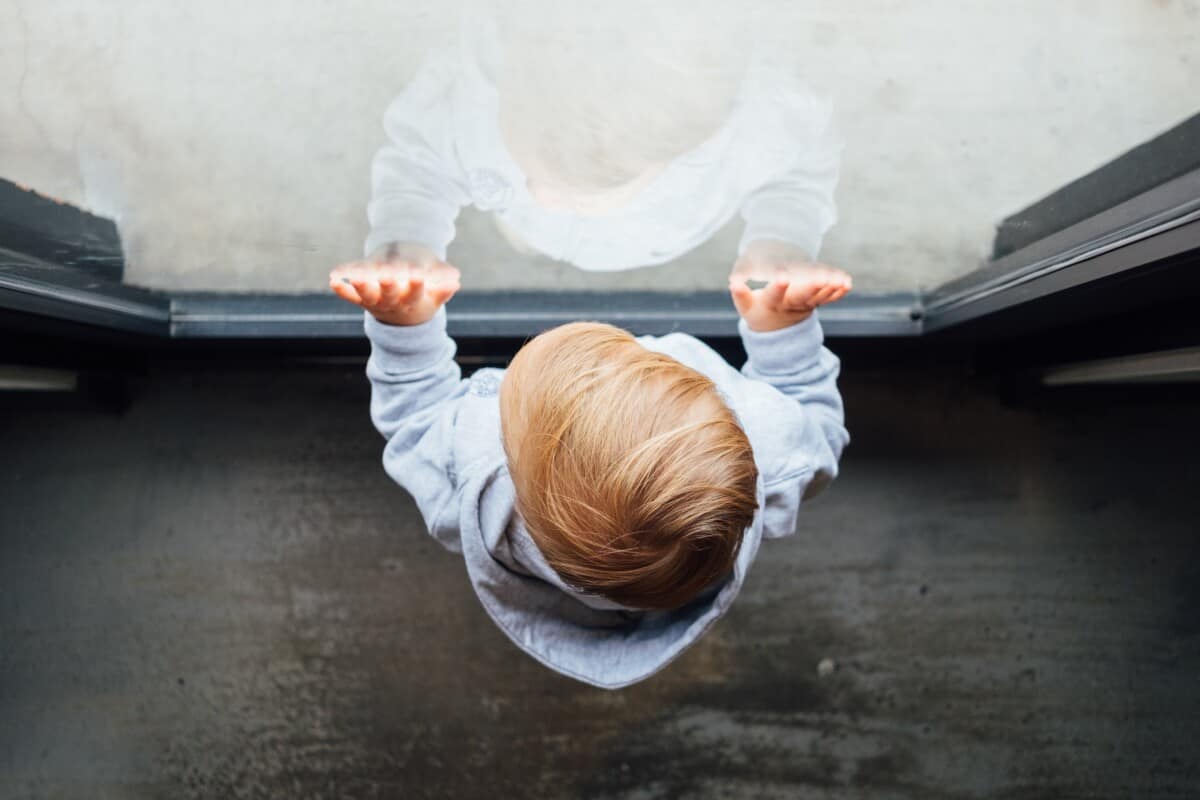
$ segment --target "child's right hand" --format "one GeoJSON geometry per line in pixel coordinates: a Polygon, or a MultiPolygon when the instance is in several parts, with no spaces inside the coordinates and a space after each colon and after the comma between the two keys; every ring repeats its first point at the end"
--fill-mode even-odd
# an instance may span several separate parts
{"type": "Polygon", "coordinates": [[[427,321],[460,289],[460,273],[456,268],[439,260],[427,251],[423,253],[394,252],[385,260],[371,260],[351,262],[339,266],[330,273],[330,288],[341,298],[363,308],[382,323],[401,326],[413,326],[427,321]]]}
{"type": "Polygon", "coordinates": [[[782,329],[806,320],[817,307],[839,300],[850,291],[852,283],[849,274],[842,270],[817,263],[793,264],[787,268],[778,270],[761,289],[751,289],[747,284],[747,275],[737,271],[731,276],[729,287],[735,307],[750,329],[757,332],[768,332],[782,329]]]}

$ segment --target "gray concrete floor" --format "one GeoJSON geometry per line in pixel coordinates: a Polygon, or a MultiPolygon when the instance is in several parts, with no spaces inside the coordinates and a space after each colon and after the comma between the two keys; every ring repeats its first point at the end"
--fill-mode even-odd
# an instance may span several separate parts
{"type": "Polygon", "coordinates": [[[133,406],[123,417],[45,404],[0,413],[0,798],[326,798],[892,798],[1196,797],[1200,790],[1200,545],[1193,511],[1200,447],[1194,403],[1165,400],[1014,411],[954,377],[849,373],[844,383],[853,441],[839,483],[803,513],[800,536],[767,544],[742,597],[710,636],[657,678],[619,693],[591,689],[550,673],[516,650],[480,610],[458,560],[427,539],[411,502],[380,470],[380,441],[367,422],[365,381],[355,368],[157,372],[137,381],[133,406]],[[838,668],[823,678],[816,665],[828,657],[838,668]]]}

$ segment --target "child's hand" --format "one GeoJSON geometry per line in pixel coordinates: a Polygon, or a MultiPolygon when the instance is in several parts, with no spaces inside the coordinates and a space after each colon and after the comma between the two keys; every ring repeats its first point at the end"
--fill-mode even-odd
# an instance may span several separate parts
{"type": "Polygon", "coordinates": [[[785,328],[806,320],[815,308],[841,299],[852,287],[851,277],[843,270],[813,262],[800,249],[782,242],[753,242],[735,266],[730,278],[730,291],[735,306],[752,331],[766,332],[785,328]],[[767,283],[762,289],[751,289],[747,284],[748,280],[767,283]]]}
{"type": "Polygon", "coordinates": [[[460,274],[457,269],[437,259],[432,253],[416,251],[401,253],[393,251],[383,261],[375,260],[352,262],[339,266],[330,273],[330,287],[339,297],[363,308],[382,323],[401,326],[417,325],[429,320],[460,288],[460,274]]]}

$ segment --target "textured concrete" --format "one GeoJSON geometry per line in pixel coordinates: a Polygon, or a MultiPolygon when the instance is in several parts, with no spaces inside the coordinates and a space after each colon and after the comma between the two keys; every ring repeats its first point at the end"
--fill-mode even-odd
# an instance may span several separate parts
{"type": "Polygon", "coordinates": [[[0,422],[0,798],[757,798],[1196,797],[1200,789],[1200,546],[1193,511],[1199,441],[1192,401],[1142,403],[1125,409],[1107,400],[1040,411],[1008,410],[960,381],[925,375],[853,375],[845,383],[853,441],[835,488],[803,513],[801,535],[767,545],[739,602],[713,633],[660,676],[623,692],[603,692],[551,674],[515,649],[479,609],[459,561],[425,536],[411,502],[380,470],[380,441],[367,422],[365,382],[356,370],[153,372],[136,383],[134,406],[122,417],[48,404],[3,407],[0,422]]]}
{"type": "MultiPolygon", "coordinates": [[[[120,220],[132,282],[162,287],[322,290],[329,266],[359,254],[365,233],[369,159],[382,141],[382,110],[413,72],[422,48],[440,40],[453,17],[446,2],[232,3],[165,4],[148,0],[0,0],[0,175],[120,220]]],[[[809,83],[833,97],[847,144],[839,199],[843,220],[828,239],[823,257],[853,271],[860,290],[914,289],[973,269],[989,248],[994,222],[1196,112],[1200,17],[1199,0],[993,0],[875,0],[803,2],[763,0],[746,5],[762,38],[800,56],[809,83]]],[[[515,254],[479,220],[467,220],[458,254],[468,285],[478,287],[710,287],[724,285],[737,236],[723,236],[667,268],[599,277],[515,254]]],[[[689,3],[690,19],[716,19],[726,0],[689,3]]]]}

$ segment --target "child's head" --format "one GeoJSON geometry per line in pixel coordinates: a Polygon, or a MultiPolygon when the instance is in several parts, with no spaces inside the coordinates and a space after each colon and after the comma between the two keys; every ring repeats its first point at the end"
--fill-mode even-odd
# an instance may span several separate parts
{"type": "Polygon", "coordinates": [[[755,513],[757,472],[748,438],[710,379],[668,356],[645,349],[626,331],[598,323],[575,323],[550,330],[528,343],[514,358],[501,388],[502,428],[520,515],[547,562],[568,584],[633,608],[676,608],[731,571],[741,540],[755,513]]]}

